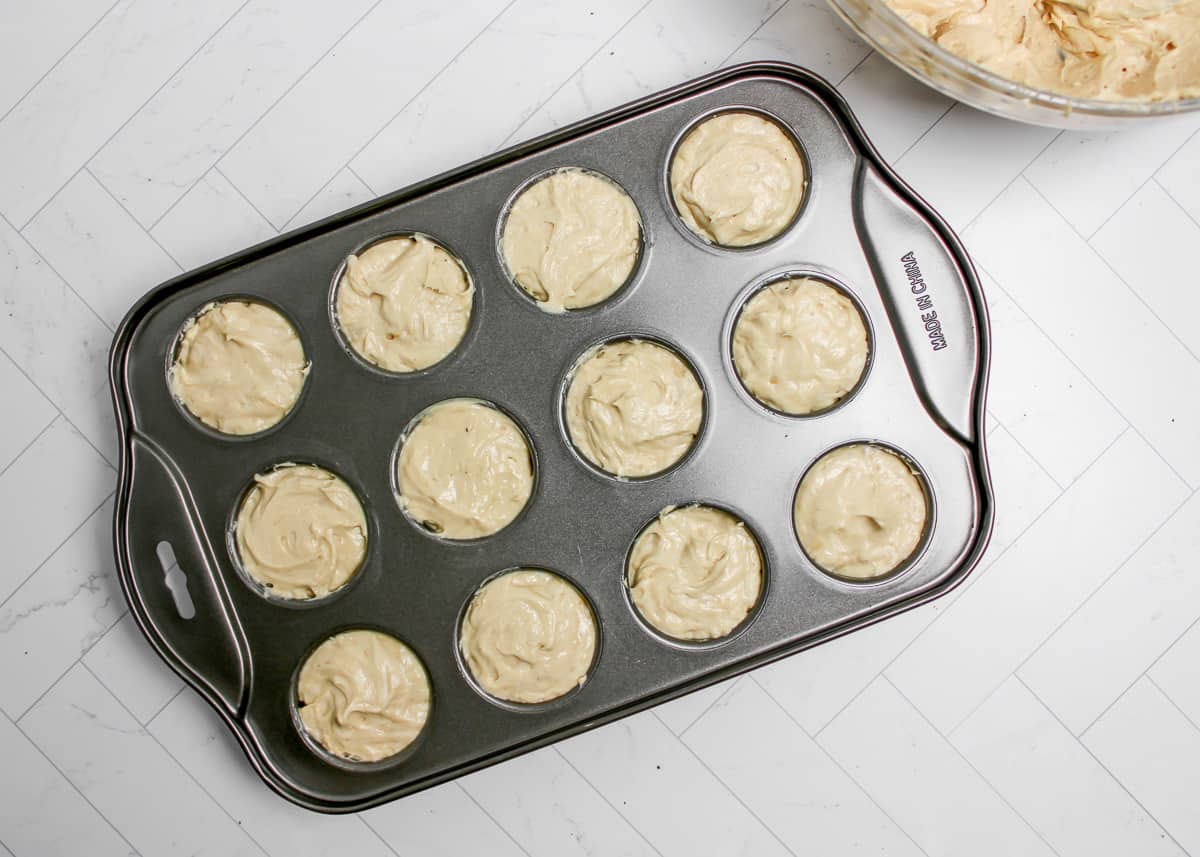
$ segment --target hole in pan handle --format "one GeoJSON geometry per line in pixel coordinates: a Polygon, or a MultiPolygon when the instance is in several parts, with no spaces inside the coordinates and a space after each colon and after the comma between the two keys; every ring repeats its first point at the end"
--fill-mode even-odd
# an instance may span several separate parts
{"type": "Polygon", "coordinates": [[[855,223],[870,266],[918,392],[931,416],[949,432],[968,444],[976,440],[975,405],[980,381],[982,296],[972,264],[956,235],[910,190],[895,178],[886,179],[864,162],[860,165],[854,202],[855,223]]]}
{"type": "Polygon", "coordinates": [[[217,572],[210,541],[201,526],[190,493],[168,456],[149,442],[136,435],[130,441],[128,466],[129,485],[116,511],[116,549],[118,569],[136,619],[149,641],[174,670],[213,702],[236,717],[245,706],[250,675],[248,649],[222,578],[217,572]]]}

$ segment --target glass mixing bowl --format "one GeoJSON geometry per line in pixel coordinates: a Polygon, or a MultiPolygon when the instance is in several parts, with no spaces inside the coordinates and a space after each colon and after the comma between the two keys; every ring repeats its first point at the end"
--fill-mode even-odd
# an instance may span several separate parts
{"type": "Polygon", "coordinates": [[[1111,129],[1126,126],[1132,121],[1175,116],[1200,110],[1200,98],[1155,102],[1112,101],[1076,98],[1019,84],[948,52],[910,26],[881,0],[829,0],[832,7],[871,47],[917,79],[946,95],[982,110],[1004,117],[1035,124],[1068,129],[1111,129]]]}

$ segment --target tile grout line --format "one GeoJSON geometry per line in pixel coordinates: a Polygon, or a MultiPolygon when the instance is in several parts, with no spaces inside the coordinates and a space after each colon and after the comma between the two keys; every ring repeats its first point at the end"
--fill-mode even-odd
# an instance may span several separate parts
{"type": "MultiPolygon", "coordinates": [[[[1060,130],[1026,162],[1012,179],[983,205],[977,213],[960,229],[952,227],[953,232],[962,239],[965,235],[999,198],[1009,191],[1018,180],[1024,177],[1024,172],[1044,154],[1065,132],[1060,130]]],[[[978,268],[978,264],[971,255],[971,262],[978,268]]],[[[968,243],[963,239],[964,246],[968,243]]]]}
{"type": "Polygon", "coordinates": [[[728,65],[732,58],[748,44],[777,16],[790,4],[791,0],[783,0],[777,8],[764,18],[760,22],[751,33],[730,52],[725,57],[716,67],[723,68],[728,65]]]}
{"type": "MultiPolygon", "coordinates": [[[[348,165],[343,167],[330,178],[326,183],[321,186],[305,206],[316,200],[319,196],[332,186],[336,180],[339,173],[343,170],[347,171],[369,191],[373,195],[377,195],[348,165]]],[[[310,221],[304,224],[296,224],[297,220],[303,212],[303,206],[277,231],[281,234],[287,232],[307,226],[316,221],[310,221]]],[[[317,220],[321,220],[333,215],[324,215],[326,216],[317,218],[317,220]]],[[[228,177],[221,173],[224,178],[229,181],[228,177]]],[[[243,199],[247,198],[242,193],[243,199]]],[[[352,207],[360,203],[355,203],[352,207]]],[[[231,186],[234,183],[230,182],[231,186]]]]}
{"type": "Polygon", "coordinates": [[[879,811],[896,829],[902,836],[912,843],[915,848],[925,857],[929,857],[928,852],[912,837],[910,833],[885,810],[876,799],[850,772],[837,758],[814,737],[809,734],[803,726],[792,714],[755,676],[756,670],[749,674],[751,679],[768,698],[774,706],[780,710],[789,720],[795,724],[802,734],[806,735],[811,741],[831,763],[841,771],[847,778],[879,811]]]}
{"type": "MultiPolygon", "coordinates": [[[[1090,246],[1092,239],[1097,235],[1144,189],[1152,182],[1157,183],[1157,174],[1180,150],[1184,148],[1199,131],[1194,131],[1168,155],[1162,159],[1157,168],[1131,193],[1104,219],[1101,224],[1091,231],[1085,240],[1090,246]]],[[[1032,180],[1026,177],[1033,184],[1032,180]]]]}
{"type": "Polygon", "coordinates": [[[21,105],[25,100],[78,46],[89,35],[105,20],[123,0],[117,0],[110,7],[100,14],[96,20],[71,46],[67,48],[51,66],[23,93],[11,107],[0,116],[0,124],[21,105]]]}
{"type": "Polygon", "coordinates": [[[252,0],[243,0],[242,4],[219,25],[197,48],[188,55],[138,107],[134,109],[120,125],[91,154],[84,158],[79,168],[74,171],[69,178],[52,193],[49,197],[25,222],[19,231],[24,230],[85,168],[142,110],[169,85],[176,75],[207,47],[252,0]]]}
{"type": "Polygon", "coordinates": [[[1029,822],[1024,816],[968,758],[963,754],[961,750],[928,719],[925,715],[900,689],[900,688],[885,675],[881,677],[912,709],[944,742],[958,758],[962,760],[978,778],[982,784],[1013,812],[1016,817],[1040,840],[1045,844],[1052,854],[1059,855],[1059,851],[1054,847],[1036,827],[1029,822]]]}
{"type": "Polygon", "coordinates": [[[455,787],[465,795],[496,827],[520,852],[528,857],[532,857],[527,849],[509,832],[507,828],[498,821],[466,788],[462,783],[462,779],[458,778],[452,781],[455,787]]]}
{"type": "Polygon", "coordinates": [[[122,200],[117,197],[95,174],[91,169],[89,164],[85,164],[84,169],[103,191],[131,220],[177,267],[181,273],[187,270],[180,262],[147,228],[143,226],[122,200]]]}
{"type": "Polygon", "coordinates": [[[562,751],[557,742],[553,746],[556,753],[570,769],[574,771],[581,779],[626,825],[632,831],[659,857],[663,857],[662,852],[652,843],[641,829],[630,821],[613,803],[608,796],[591,781],[562,751]]]}
{"type": "Polygon", "coordinates": [[[258,116],[216,159],[202,174],[195,179],[149,224],[145,224],[140,218],[136,218],[143,228],[148,233],[159,225],[200,182],[216,166],[231,152],[302,82],[312,73],[314,69],[330,55],[384,0],[377,0],[348,26],[346,30],[315,60],[296,77],[273,102],[260,112],[258,116]]]}
{"type": "Polygon", "coordinates": [[[500,143],[493,151],[503,150],[531,120],[581,73],[585,67],[618,37],[622,34],[629,25],[643,13],[654,0],[647,0],[619,27],[572,71],[564,78],[562,82],[523,119],[500,143]]]}
{"type": "Polygon", "coordinates": [[[1116,270],[1100,250],[1092,245],[1089,239],[1085,237],[1038,187],[1025,178],[1025,182],[1054,213],[1084,244],[1135,298],[1187,353],[1200,365],[1200,358],[1188,344],[1184,342],[1171,326],[1166,323],[1154,308],[1150,306],[1143,296],[1116,270]]]}
{"type": "MultiPolygon", "coordinates": [[[[145,725],[147,728],[178,698],[187,690],[189,689],[189,685],[180,678],[173,670],[169,669],[169,674],[181,683],[181,687],[172,694],[169,699],[165,702],[146,720],[145,725]]],[[[209,704],[206,698],[204,700],[205,704],[209,704]]],[[[167,666],[164,660],[163,665],[167,666]]],[[[158,660],[162,661],[161,656],[158,660]]]]}
{"type": "MultiPolygon", "coordinates": [[[[1093,467],[1119,440],[1130,428],[1126,427],[1103,449],[1097,455],[1071,484],[1053,500],[1026,525],[999,554],[979,570],[990,569],[1012,550],[1036,524],[1058,504],[1069,489],[1093,467]]],[[[947,611],[936,616],[907,643],[846,703],[819,729],[811,735],[815,739],[853,703],[875,680],[885,677],[888,670],[944,616],[950,611],[947,607],[947,611]]]]}
{"type": "MultiPolygon", "coordinates": [[[[22,727],[19,722],[13,722],[10,718],[10,722],[25,739],[76,793],[96,814],[129,848],[132,854],[139,855],[140,853],[123,833],[92,801],[74,782],[29,735],[22,727]]],[[[55,686],[62,680],[61,676],[55,686]]]]}
{"type": "MultiPolygon", "coordinates": [[[[726,783],[692,747],[680,738],[676,738],[677,743],[686,749],[689,754],[708,772],[727,794],[731,796],[784,850],[788,854],[797,857],[796,852],[780,837],[778,833],[759,816],[746,802],[739,793],[726,783]]],[[[648,711],[669,734],[670,730],[653,708],[648,711]]]]}
{"type": "MultiPolygon", "coordinates": [[[[22,231],[18,229],[0,212],[0,221],[10,227],[30,250],[63,284],[101,324],[110,333],[114,333],[114,328],[99,313],[56,268],[49,260],[30,240],[22,231]]],[[[84,171],[81,167],[68,183],[84,171]]]]}
{"type": "Polygon", "coordinates": [[[1190,631],[1200,623],[1200,617],[1196,618],[1167,645],[1141,673],[1137,676],[1112,700],[1092,720],[1087,726],[1077,734],[1081,738],[1087,734],[1143,677],[1150,679],[1150,673],[1172,648],[1190,631]]]}
{"type": "Polygon", "coordinates": [[[92,520],[95,516],[116,493],[114,489],[109,491],[98,505],[85,515],[82,521],[55,547],[39,562],[33,570],[21,580],[9,595],[0,600],[0,610],[4,607],[25,584],[53,558],[74,535],[92,520]]]}
{"type": "MultiPolygon", "coordinates": [[[[1009,675],[1016,675],[1031,660],[1039,653],[1042,649],[1066,624],[1077,613],[1118,573],[1125,567],[1184,506],[1196,492],[1192,491],[1154,527],[1150,533],[1128,553],[1108,575],[1098,584],[1037,644],[1033,650],[1010,671],[1009,675]]],[[[1007,677],[996,684],[980,702],[975,705],[944,733],[948,736],[957,731],[999,688],[1007,677]]]]}
{"type": "Polygon", "coordinates": [[[428,90],[447,69],[451,66],[485,34],[518,0],[510,0],[507,4],[492,18],[446,62],[436,70],[422,86],[357,149],[349,157],[344,163],[333,171],[321,187],[292,212],[288,220],[294,219],[297,214],[310,204],[333,179],[341,169],[346,168],[372,143],[410,106],[428,90]]]}
{"type": "Polygon", "coordinates": [[[138,727],[138,731],[150,739],[175,763],[179,770],[199,788],[209,799],[214,806],[232,822],[236,829],[261,851],[264,857],[270,857],[270,853],[213,795],[171,751],[141,722],[118,696],[110,690],[107,686],[90,668],[87,664],[81,662],[80,665],[129,716],[138,727]]]}
{"type": "Polygon", "coordinates": [[[1021,451],[1025,453],[1036,466],[1059,490],[1060,494],[1065,491],[1068,486],[1062,484],[1046,467],[1040,460],[1038,456],[1034,455],[1013,431],[1013,430],[998,418],[993,416],[996,425],[1003,429],[1018,447],[1021,451]]]}
{"type": "MultiPolygon", "coordinates": [[[[18,720],[24,719],[37,704],[77,665],[83,665],[83,658],[130,612],[124,606],[120,615],[101,632],[97,639],[85,647],[75,659],[67,666],[63,670],[43,692],[19,715],[18,720]]],[[[106,690],[109,687],[105,683],[106,690]]]]}
{"type": "Polygon", "coordinates": [[[58,411],[58,417],[62,418],[101,458],[114,472],[114,478],[116,469],[112,460],[103,452],[94,443],[78,426],[35,380],[32,375],[17,363],[3,346],[0,346],[0,353],[7,357],[16,366],[18,370],[58,411]]]}
{"type": "Polygon", "coordinates": [[[1200,227],[1200,222],[1182,204],[1175,196],[1168,187],[1161,182],[1156,174],[1150,178],[1170,200],[1173,204],[1187,219],[1198,227],[1200,227]]]}
{"type": "Polygon", "coordinates": [[[370,824],[365,815],[365,811],[360,811],[351,816],[365,827],[369,834],[379,841],[386,850],[395,857],[400,857],[400,855],[384,837],[370,824]]]}
{"type": "Polygon", "coordinates": [[[1004,288],[1002,283],[977,261],[975,266],[981,271],[987,274],[1012,303],[1019,308],[1033,326],[1052,346],[1080,375],[1097,393],[1127,424],[1127,429],[1135,433],[1164,465],[1174,474],[1185,487],[1194,488],[1165,457],[1157,447],[1149,442],[1141,431],[1105,392],[1059,344],[1013,295],[1004,288]]]}
{"type": "Polygon", "coordinates": [[[835,86],[840,91],[840,87],[845,84],[848,79],[873,56],[877,53],[868,46],[867,54],[837,82],[835,86]]]}
{"type": "MultiPolygon", "coordinates": [[[[55,412],[51,418],[14,456],[11,461],[0,468],[0,479],[21,459],[28,450],[34,446],[37,442],[53,425],[62,415],[56,406],[50,402],[55,412]]],[[[12,361],[6,352],[0,349],[0,355],[12,361]]],[[[37,392],[44,397],[44,393],[39,389],[34,387],[37,392]]],[[[0,601],[0,607],[4,602],[0,601]]]]}
{"type": "Polygon", "coordinates": [[[1104,770],[1112,780],[1134,803],[1143,813],[1157,825],[1164,835],[1179,848],[1180,852],[1185,855],[1189,853],[1178,841],[1168,828],[1157,819],[1129,789],[1122,780],[1115,775],[1084,742],[1080,736],[1076,736],[1041,697],[1014,672],[1012,678],[1023,687],[1064,730],[1068,733],[1078,746],[1104,770]]]}
{"type": "Polygon", "coordinates": [[[1200,725],[1183,709],[1178,704],[1170,694],[1166,692],[1152,676],[1146,674],[1145,678],[1170,704],[1195,730],[1200,731],[1200,725]]]}
{"type": "Polygon", "coordinates": [[[1011,671],[1011,675],[1017,675],[1071,619],[1084,609],[1111,580],[1135,559],[1150,542],[1169,524],[1176,519],[1187,505],[1197,494],[1198,489],[1190,491],[1138,545],[1090,592],[1086,595],[1034,650],[1011,671]]]}
{"type": "Polygon", "coordinates": [[[748,673],[744,673],[729,680],[730,686],[726,688],[681,730],[676,735],[677,739],[682,740],[684,735],[711,711],[715,708],[720,701],[726,698],[748,673]]]}
{"type": "MultiPolygon", "coordinates": [[[[205,174],[217,173],[235,192],[263,221],[274,234],[277,236],[283,231],[264,215],[264,214],[228,176],[220,169],[220,165],[216,164],[205,174]]],[[[336,176],[336,172],[332,178],[321,187],[305,205],[312,201],[336,176]]]]}

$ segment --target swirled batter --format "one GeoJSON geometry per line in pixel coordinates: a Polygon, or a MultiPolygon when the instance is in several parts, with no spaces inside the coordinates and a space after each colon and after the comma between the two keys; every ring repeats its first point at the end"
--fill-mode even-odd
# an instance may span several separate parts
{"type": "Polygon", "coordinates": [[[760,244],[782,233],[796,216],[803,198],[806,181],[804,163],[795,143],[775,123],[759,115],[746,112],[728,112],[707,119],[690,131],[677,149],[670,166],[670,186],[676,208],[685,224],[702,239],[718,245],[737,247],[760,244]]]}
{"type": "Polygon", "coordinates": [[[543,311],[555,312],[592,306],[610,297],[629,279],[637,260],[641,243],[640,219],[633,201],[619,186],[607,179],[575,167],[554,172],[525,189],[513,204],[504,223],[501,242],[504,259],[516,283],[535,300],[543,311]]]}
{"type": "Polygon", "coordinates": [[[736,371],[750,393],[761,402],[786,414],[804,415],[832,407],[857,385],[866,364],[868,349],[867,329],[855,304],[841,292],[820,281],[805,277],[776,282],[761,289],[749,300],[738,318],[733,337],[733,357],[736,371]]]}
{"type": "Polygon", "coordinates": [[[643,477],[658,473],[672,466],[688,453],[699,431],[704,411],[704,397],[698,381],[689,366],[675,353],[653,342],[629,339],[604,344],[578,366],[569,384],[566,405],[566,424],[572,442],[582,455],[606,472],[623,477],[643,477]]]}
{"type": "Polygon", "coordinates": [[[633,603],[644,619],[655,628],[673,638],[697,641],[718,639],[727,635],[743,622],[758,600],[762,587],[762,555],[755,539],[742,522],[725,511],[698,505],[666,509],[638,538],[630,555],[627,578],[633,603]]]}
{"type": "Polygon", "coordinates": [[[474,289],[462,265],[442,247],[422,235],[381,240],[358,255],[349,255],[337,292],[336,306],[338,323],[351,347],[364,359],[390,372],[413,372],[432,366],[448,356],[463,338],[470,319],[474,289]]]}
{"type": "Polygon", "coordinates": [[[185,325],[169,378],[171,390],[192,415],[216,430],[233,435],[252,434],[275,425],[293,408],[300,394],[309,368],[297,331],[280,313],[260,303],[231,300],[210,305],[185,325]]]}
{"type": "Polygon", "coordinates": [[[866,580],[886,575],[906,561],[918,547],[926,526],[927,504],[920,482],[908,464],[896,454],[872,444],[859,443],[840,447],[824,455],[812,466],[802,480],[794,503],[794,520],[799,539],[810,558],[825,571],[841,577],[866,580]]]}
{"type": "Polygon", "coordinates": [[[236,520],[235,539],[243,568],[252,578],[283,599],[307,599],[326,595],[344,586],[361,566],[367,546],[367,526],[362,506],[347,484],[331,472],[311,465],[288,465],[254,476],[254,486],[243,500],[236,520]]]}
{"type": "Polygon", "coordinates": [[[402,443],[397,464],[397,478],[402,504],[411,517],[433,532],[453,539],[474,539],[495,533],[509,524],[525,506],[532,492],[534,477],[531,452],[523,433],[509,417],[485,403],[468,399],[452,399],[428,408],[402,443]]]}
{"type": "Polygon", "coordinates": [[[298,680],[298,712],[307,733],[329,752],[351,760],[369,762],[382,760],[401,752],[417,738],[429,715],[431,699],[428,677],[419,659],[406,645],[384,633],[368,630],[353,630],[334,635],[316,648],[303,665],[298,680]]]}
{"type": "Polygon", "coordinates": [[[490,581],[475,594],[462,621],[460,644],[462,655],[474,679],[489,694],[503,700],[521,703],[539,703],[554,699],[584,683],[593,660],[596,643],[595,620],[587,603],[573,586],[554,574],[539,570],[519,570],[506,573],[490,581]]]}
{"type": "Polygon", "coordinates": [[[888,4],[915,29],[954,54],[1018,83],[1069,96],[1107,100],[1160,101],[1200,97],[1200,0],[888,0],[888,4]]]}

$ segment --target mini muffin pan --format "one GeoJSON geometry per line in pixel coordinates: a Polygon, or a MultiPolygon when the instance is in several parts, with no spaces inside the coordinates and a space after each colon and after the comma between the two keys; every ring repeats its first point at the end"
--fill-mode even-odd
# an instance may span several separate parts
{"type": "Polygon", "coordinates": [[[982,430],[989,336],[982,295],[968,256],[945,223],[882,162],[840,96],[825,81],[792,65],[761,63],[727,69],[599,116],[277,238],[162,285],[134,305],[117,333],[111,353],[111,381],[122,444],[114,543],[120,579],[135,619],[160,655],[219,712],[266,783],[295,803],[326,812],[356,811],[442,782],[675,697],[869,624],[940,595],[964,579],[986,546],[993,511],[982,430]],[[594,170],[625,188],[641,212],[644,244],[631,281],[598,307],[555,315],[543,312],[509,279],[497,251],[497,230],[515,191],[534,177],[568,166],[594,170]],[[474,542],[440,539],[406,519],[393,493],[394,453],[402,432],[424,408],[459,396],[491,402],[515,419],[532,444],[537,476],[531,500],[513,524],[474,542]],[[615,479],[585,464],[568,443],[561,417],[565,380],[579,356],[598,343],[626,337],[662,342],[685,357],[703,386],[706,410],[700,434],[684,461],[655,478],[615,479]],[[729,356],[731,328],[743,301],[765,282],[790,273],[823,277],[852,294],[868,322],[872,348],[864,379],[851,396],[823,414],[795,418],[771,412],[745,393],[729,356]],[[460,345],[442,363],[408,376],[380,372],[349,353],[331,318],[331,290],[346,255],[384,236],[427,234],[460,258],[477,289],[471,323],[460,345]],[[760,542],[766,579],[761,601],[734,635],[705,645],[676,645],[649,631],[631,607],[625,584],[626,557],[639,532],[665,507],[696,503],[728,510],[745,521],[760,542]],[[575,584],[596,612],[598,649],[586,684],[556,701],[528,707],[495,704],[464,675],[456,637],[461,611],[480,585],[503,569],[547,568],[575,584]],[[802,211],[786,233],[758,247],[734,250],[704,245],[678,219],[666,189],[669,159],[682,134],[705,115],[746,108],[772,117],[801,144],[809,180],[802,211]],[[233,513],[253,475],[281,462],[313,463],[344,478],[365,506],[370,540],[363,568],[341,591],[311,604],[265,597],[242,576],[227,533],[233,513]],[[852,441],[876,442],[902,452],[923,475],[931,513],[922,546],[901,571],[869,585],[838,580],[814,567],[797,541],[791,519],[795,490],[806,469],[827,450],[852,441]],[[302,395],[289,416],[267,431],[242,438],[201,428],[173,399],[165,376],[182,325],[210,302],[236,297],[268,303],[294,323],[312,366],[302,395]],[[408,644],[422,660],[433,688],[431,716],[417,743],[395,758],[377,763],[332,762],[296,729],[294,678],[306,653],[332,634],[351,628],[382,629],[408,644]]]}

